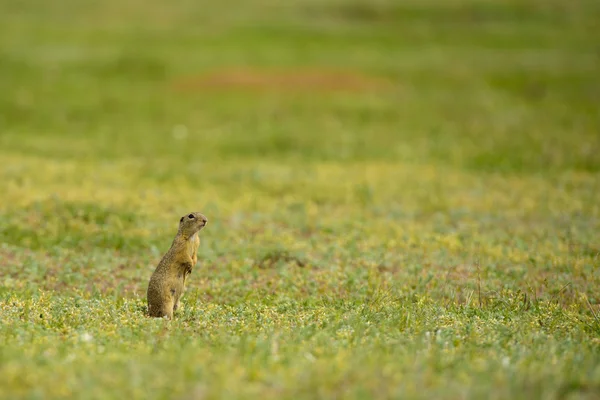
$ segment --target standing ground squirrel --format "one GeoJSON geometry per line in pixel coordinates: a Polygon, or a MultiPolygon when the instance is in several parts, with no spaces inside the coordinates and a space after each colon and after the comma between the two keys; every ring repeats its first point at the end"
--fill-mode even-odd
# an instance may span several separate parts
{"type": "Polygon", "coordinates": [[[185,283],[188,276],[197,262],[197,252],[200,241],[197,233],[206,225],[207,219],[202,213],[194,212],[181,217],[177,234],[170,248],[160,261],[150,279],[147,292],[148,312],[151,317],[166,317],[172,320],[173,313],[179,306],[179,301],[185,289],[185,283]]]}

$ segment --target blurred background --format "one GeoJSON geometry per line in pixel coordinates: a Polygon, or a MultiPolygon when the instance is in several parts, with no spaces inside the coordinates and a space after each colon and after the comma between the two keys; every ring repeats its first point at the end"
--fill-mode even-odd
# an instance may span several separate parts
{"type": "Polygon", "coordinates": [[[7,0],[0,4],[0,144],[5,152],[94,159],[145,157],[149,163],[164,157],[173,162],[182,162],[264,157],[309,160],[379,160],[447,164],[467,169],[524,173],[569,169],[596,172],[600,167],[598,26],[600,7],[595,0],[560,1],[550,0],[295,0],[280,2],[263,0],[210,2],[206,1],[61,1],[7,0]]]}

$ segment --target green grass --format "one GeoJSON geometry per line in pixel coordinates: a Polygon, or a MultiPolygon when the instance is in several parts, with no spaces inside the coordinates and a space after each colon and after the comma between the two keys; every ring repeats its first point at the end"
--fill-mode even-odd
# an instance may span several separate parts
{"type": "Polygon", "coordinates": [[[600,56],[597,37],[600,8],[596,1],[520,0],[293,0],[280,5],[264,0],[237,2],[108,0],[104,2],[11,0],[0,4],[0,398],[171,399],[229,398],[600,399],[600,56]],[[145,292],[150,275],[174,236],[179,216],[201,210],[210,221],[201,235],[200,261],[190,278],[182,309],[171,322],[145,317],[145,292]],[[320,87],[288,89],[206,88],[192,85],[208,73],[233,68],[250,71],[342,70],[362,76],[367,88],[337,92],[320,87]]]}

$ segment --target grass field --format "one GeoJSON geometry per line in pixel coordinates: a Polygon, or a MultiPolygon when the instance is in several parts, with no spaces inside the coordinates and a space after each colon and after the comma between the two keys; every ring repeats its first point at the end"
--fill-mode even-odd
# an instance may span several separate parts
{"type": "Polygon", "coordinates": [[[600,399],[600,46],[600,4],[594,0],[311,0],[226,2],[134,0],[76,1],[0,1],[0,399],[211,399],[215,398],[308,399],[358,398],[456,399],[600,399]],[[210,221],[201,234],[200,261],[189,280],[184,306],[173,321],[147,318],[145,293],[149,276],[174,237],[179,216],[201,210],[210,221]]]}

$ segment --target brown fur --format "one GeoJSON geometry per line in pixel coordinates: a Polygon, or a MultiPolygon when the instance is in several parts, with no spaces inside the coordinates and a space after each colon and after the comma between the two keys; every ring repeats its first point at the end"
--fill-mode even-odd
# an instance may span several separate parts
{"type": "Polygon", "coordinates": [[[160,261],[150,279],[147,292],[148,312],[151,317],[166,317],[171,320],[174,312],[179,306],[179,301],[185,290],[185,284],[188,277],[197,262],[197,252],[200,241],[198,232],[206,225],[207,219],[202,213],[194,212],[181,217],[177,234],[170,248],[160,261]]]}

